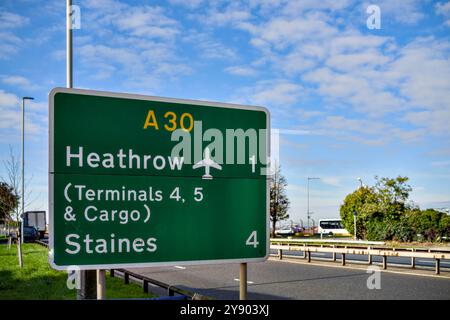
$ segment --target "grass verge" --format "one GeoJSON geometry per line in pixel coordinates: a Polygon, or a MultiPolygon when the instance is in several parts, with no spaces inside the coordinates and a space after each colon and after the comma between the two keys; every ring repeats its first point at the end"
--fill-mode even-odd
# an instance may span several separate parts
{"type": "MultiPolygon", "coordinates": [[[[0,244],[0,300],[5,299],[38,300],[65,300],[76,299],[76,290],[69,290],[66,285],[67,277],[67,273],[63,271],[56,271],[51,268],[47,260],[48,252],[46,248],[36,244],[26,242],[23,246],[23,260],[24,266],[21,270],[18,265],[17,246],[13,245],[11,249],[8,249],[6,244],[0,244]]],[[[115,278],[111,278],[107,275],[106,288],[106,297],[115,299],[126,298],[147,298],[154,296],[151,294],[145,294],[140,286],[132,283],[125,285],[121,279],[115,278]]]]}

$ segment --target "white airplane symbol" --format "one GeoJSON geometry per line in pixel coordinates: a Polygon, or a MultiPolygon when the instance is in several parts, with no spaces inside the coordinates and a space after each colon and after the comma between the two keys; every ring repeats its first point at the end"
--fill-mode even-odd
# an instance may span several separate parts
{"type": "Polygon", "coordinates": [[[210,167],[220,170],[222,169],[222,166],[218,164],[211,159],[210,156],[210,151],[208,147],[206,147],[204,153],[204,159],[200,161],[193,165],[193,169],[196,169],[201,167],[205,167],[205,173],[202,177],[202,179],[210,179],[214,178],[210,174],[210,167]]]}

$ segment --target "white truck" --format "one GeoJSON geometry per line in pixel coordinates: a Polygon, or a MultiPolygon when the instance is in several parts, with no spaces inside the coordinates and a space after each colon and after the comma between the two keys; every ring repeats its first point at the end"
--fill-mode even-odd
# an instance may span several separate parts
{"type": "Polygon", "coordinates": [[[46,230],[47,223],[46,222],[46,212],[44,211],[26,211],[24,215],[24,226],[27,226],[34,227],[38,230],[40,238],[44,238],[44,237],[46,230]]]}

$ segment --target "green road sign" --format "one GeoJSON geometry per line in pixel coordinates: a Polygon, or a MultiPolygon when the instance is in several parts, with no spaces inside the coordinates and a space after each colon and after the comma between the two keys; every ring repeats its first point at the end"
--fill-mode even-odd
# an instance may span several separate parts
{"type": "Polygon", "coordinates": [[[50,203],[49,241],[51,266],[56,269],[67,269],[74,266],[84,269],[97,269],[208,263],[217,263],[262,261],[267,259],[269,247],[269,188],[267,175],[269,150],[269,113],[265,108],[216,103],[74,89],[54,88],[49,95],[50,121],[49,162],[50,203]]]}

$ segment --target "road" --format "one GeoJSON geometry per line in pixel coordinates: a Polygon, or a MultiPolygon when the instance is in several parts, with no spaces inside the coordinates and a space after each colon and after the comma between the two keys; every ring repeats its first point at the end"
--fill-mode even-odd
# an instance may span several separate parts
{"type": "MultiPolygon", "coordinates": [[[[387,257],[387,261],[388,265],[409,266],[411,265],[411,258],[403,257],[387,257]]],[[[424,267],[435,268],[435,260],[431,259],[421,258],[416,258],[415,263],[417,267],[424,267]]],[[[364,263],[368,261],[368,256],[364,255],[355,255],[347,254],[346,259],[349,263],[354,262],[359,262],[364,263]]],[[[311,255],[313,260],[328,260],[332,259],[332,253],[312,253],[311,255]]],[[[450,260],[441,260],[440,264],[441,268],[450,268],[450,260]]],[[[382,264],[382,257],[378,256],[372,256],[372,260],[374,264],[382,264]]],[[[288,253],[289,255],[298,256],[302,256],[304,252],[300,251],[293,251],[288,253]]],[[[48,237],[40,240],[48,245],[48,237]]],[[[341,259],[341,255],[336,253],[336,259],[339,260],[341,259]]],[[[277,250],[271,250],[271,254],[277,254],[277,250]]]]}
{"type": "MultiPolygon", "coordinates": [[[[261,263],[252,263],[248,265],[248,299],[348,299],[352,300],[365,299],[369,300],[386,299],[450,299],[450,278],[412,275],[385,272],[381,272],[381,289],[367,289],[367,282],[369,275],[365,269],[355,269],[344,267],[336,267],[312,265],[302,262],[278,261],[274,259],[261,263]]],[[[133,271],[175,286],[219,299],[239,299],[239,264],[233,264],[229,265],[219,265],[183,266],[160,268],[161,267],[133,269],[133,271]]],[[[432,272],[426,271],[431,276],[432,272]]]]}

